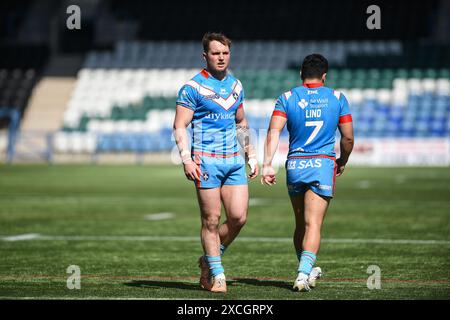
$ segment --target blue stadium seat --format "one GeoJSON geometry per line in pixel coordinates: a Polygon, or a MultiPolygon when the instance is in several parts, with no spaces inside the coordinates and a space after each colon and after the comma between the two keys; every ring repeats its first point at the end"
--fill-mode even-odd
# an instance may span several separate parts
{"type": "Polygon", "coordinates": [[[112,140],[110,139],[110,135],[104,134],[100,134],[102,135],[98,135],[97,140],[97,146],[96,150],[99,152],[107,152],[111,150],[112,148],[112,140]]]}

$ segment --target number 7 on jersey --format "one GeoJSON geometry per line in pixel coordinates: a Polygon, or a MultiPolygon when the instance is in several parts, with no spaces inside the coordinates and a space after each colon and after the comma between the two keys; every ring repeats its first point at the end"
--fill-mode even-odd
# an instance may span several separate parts
{"type": "Polygon", "coordinates": [[[305,145],[309,144],[317,135],[323,125],[323,120],[319,121],[306,121],[305,124],[306,127],[314,126],[315,127],[313,131],[310,136],[305,143],[305,145]]]}

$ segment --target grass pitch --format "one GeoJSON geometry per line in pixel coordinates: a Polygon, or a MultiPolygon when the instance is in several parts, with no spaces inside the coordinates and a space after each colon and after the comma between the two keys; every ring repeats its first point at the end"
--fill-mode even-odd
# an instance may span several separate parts
{"type": "Polygon", "coordinates": [[[75,166],[16,165],[0,167],[0,298],[21,298],[106,299],[110,298],[181,299],[450,299],[450,168],[348,168],[343,176],[337,179],[336,196],[329,209],[323,229],[323,240],[317,263],[324,270],[324,277],[310,294],[293,292],[290,287],[296,275],[297,261],[291,239],[294,226],[294,218],[286,190],[283,169],[278,174],[279,183],[271,188],[260,185],[259,181],[250,182],[251,200],[248,221],[237,240],[228,249],[223,259],[228,281],[228,293],[215,295],[199,290],[197,259],[202,253],[199,238],[200,217],[193,184],[187,181],[179,166],[75,166]],[[79,266],[81,273],[81,290],[68,290],[67,285],[67,268],[71,265],[79,266]],[[367,285],[367,267],[377,265],[381,270],[381,290],[368,290],[367,285]]]}

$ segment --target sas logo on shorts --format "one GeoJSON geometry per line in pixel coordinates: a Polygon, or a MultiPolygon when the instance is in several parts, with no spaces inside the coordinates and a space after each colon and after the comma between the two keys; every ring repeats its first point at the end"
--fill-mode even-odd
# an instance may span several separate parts
{"type": "Polygon", "coordinates": [[[202,177],[204,181],[208,181],[209,177],[209,176],[208,172],[204,172],[203,174],[202,172],[202,177]]]}
{"type": "Polygon", "coordinates": [[[316,168],[320,168],[322,167],[322,163],[321,159],[310,159],[308,160],[297,160],[299,161],[293,160],[289,160],[287,163],[287,170],[299,169],[316,168]]]}

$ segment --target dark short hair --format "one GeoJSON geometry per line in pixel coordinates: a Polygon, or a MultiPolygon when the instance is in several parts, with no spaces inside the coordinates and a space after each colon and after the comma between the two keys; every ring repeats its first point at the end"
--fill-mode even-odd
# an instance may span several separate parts
{"type": "Polygon", "coordinates": [[[208,52],[209,48],[209,45],[211,41],[217,41],[227,46],[231,49],[231,40],[222,33],[208,32],[206,33],[205,33],[202,40],[203,48],[204,52],[208,52]]]}
{"type": "Polygon", "coordinates": [[[321,78],[324,73],[327,73],[328,69],[328,62],[326,58],[320,54],[311,54],[305,57],[302,64],[301,71],[301,78],[302,80],[306,79],[310,79],[321,78]]]}

